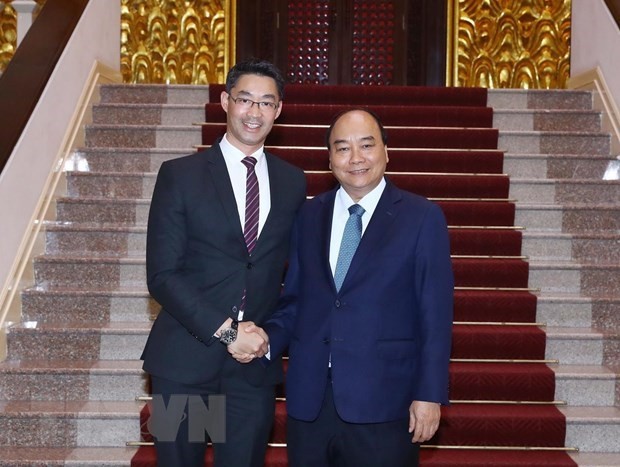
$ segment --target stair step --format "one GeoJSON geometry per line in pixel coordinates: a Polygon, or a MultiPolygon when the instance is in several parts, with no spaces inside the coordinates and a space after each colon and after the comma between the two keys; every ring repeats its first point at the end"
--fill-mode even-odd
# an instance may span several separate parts
{"type": "Polygon", "coordinates": [[[563,205],[538,202],[534,203],[516,203],[515,225],[524,226],[531,230],[540,231],[573,232],[601,231],[603,230],[616,231],[620,230],[620,205],[611,203],[588,204],[580,203],[563,205]]]}
{"type": "Polygon", "coordinates": [[[3,465],[25,467],[85,467],[89,466],[124,467],[129,467],[132,459],[136,452],[136,448],[127,447],[83,448],[68,448],[48,447],[44,448],[4,447],[0,446],[0,457],[3,465]]]}
{"type": "Polygon", "coordinates": [[[134,125],[130,126],[124,125],[85,125],[85,135],[87,147],[135,148],[186,148],[198,146],[202,142],[200,126],[184,125],[134,125]]]}
{"type": "MultiPolygon", "coordinates": [[[[66,360],[126,360],[139,359],[151,327],[150,322],[68,323],[26,323],[12,325],[8,330],[7,338],[9,359],[14,360],[26,359],[31,360],[40,359],[44,348],[46,358],[66,360]]],[[[466,325],[455,324],[453,332],[453,350],[452,357],[458,359],[487,359],[491,358],[540,360],[544,358],[545,338],[544,333],[534,326],[466,325]]],[[[580,344],[584,337],[599,343],[597,349],[602,349],[602,337],[600,333],[592,333],[585,335],[585,331],[572,330],[568,338],[574,337],[580,344]]],[[[564,343],[568,335],[560,335],[564,343]]],[[[577,363],[592,364],[592,360],[577,363]]],[[[598,362],[603,361],[599,354],[598,362]]]]}
{"type": "Polygon", "coordinates": [[[488,104],[495,109],[582,109],[591,110],[593,105],[593,97],[590,91],[543,90],[495,89],[488,89],[488,104]]]}
{"type": "MultiPolygon", "coordinates": [[[[143,225],[75,223],[63,223],[45,222],[46,254],[59,254],[59,253],[88,255],[92,253],[100,255],[119,256],[129,256],[143,255],[146,248],[147,227],[143,225]]],[[[514,230],[478,229],[451,228],[450,233],[452,255],[476,255],[521,256],[521,232],[514,230]]]]}
{"type": "Polygon", "coordinates": [[[146,342],[152,323],[148,322],[139,322],[81,323],[77,322],[67,323],[50,323],[29,324],[23,323],[9,327],[7,336],[8,358],[12,360],[18,360],[22,359],[35,360],[40,359],[42,354],[51,360],[75,360],[79,361],[92,360],[138,360],[146,342]]]}
{"type": "Polygon", "coordinates": [[[63,288],[51,290],[40,287],[35,287],[24,290],[21,295],[22,307],[22,316],[25,321],[48,322],[115,322],[151,322],[158,314],[160,307],[158,303],[150,297],[144,283],[141,288],[123,290],[105,289],[101,290],[75,289],[63,288]]]}
{"type": "Polygon", "coordinates": [[[175,125],[181,122],[189,124],[196,123],[204,122],[204,105],[198,104],[161,104],[143,103],[139,104],[131,103],[106,103],[93,106],[93,124],[100,124],[150,125],[175,125]]]}
{"type": "Polygon", "coordinates": [[[614,263],[605,264],[583,263],[568,261],[530,261],[529,287],[540,289],[543,293],[563,293],[593,295],[613,295],[620,293],[620,283],[616,280],[620,273],[620,264],[614,263]]]}
{"type": "Polygon", "coordinates": [[[571,328],[592,327],[602,332],[620,333],[620,296],[598,296],[590,297],[572,294],[553,294],[539,294],[537,302],[537,316],[536,321],[552,326],[571,328]]]}
{"type": "Polygon", "coordinates": [[[73,153],[65,165],[65,170],[72,171],[113,172],[157,172],[164,161],[184,156],[195,152],[195,148],[171,148],[167,149],[151,148],[94,148],[83,147],[73,153]]]}
{"type": "Polygon", "coordinates": [[[0,403],[0,422],[3,427],[0,437],[0,445],[11,445],[25,447],[122,447],[128,439],[132,439],[140,430],[139,412],[143,404],[138,402],[82,401],[13,401],[0,403]]]}
{"type": "Polygon", "coordinates": [[[68,222],[101,223],[120,223],[140,225],[147,225],[148,217],[150,206],[150,199],[112,198],[85,197],[81,198],[71,197],[63,197],[56,200],[57,221],[68,222]]]}
{"type": "Polygon", "coordinates": [[[515,179],[511,179],[510,197],[520,203],[553,203],[564,204],[589,202],[594,204],[601,203],[620,203],[620,181],[611,180],[567,179],[550,180],[546,179],[515,179]]]}
{"type": "Polygon", "coordinates": [[[68,287],[78,283],[83,287],[93,286],[106,288],[133,287],[143,287],[146,282],[146,263],[144,255],[129,257],[65,255],[47,255],[34,258],[35,277],[36,283],[43,286],[48,285],[68,287]]]}
{"type": "MultiPolygon", "coordinates": [[[[69,222],[99,224],[113,224],[146,225],[150,206],[150,199],[95,197],[62,197],[57,200],[57,220],[64,223],[69,222]]],[[[510,227],[514,226],[515,212],[515,204],[500,200],[483,201],[466,199],[461,200],[436,200],[437,204],[441,206],[451,226],[472,227],[479,227],[483,222],[488,226],[495,227],[499,226],[510,227]]]]}
{"type": "MultiPolygon", "coordinates": [[[[393,183],[403,189],[413,191],[427,197],[490,199],[504,200],[508,198],[509,182],[508,177],[502,174],[453,174],[419,173],[410,174],[392,173],[387,175],[393,183]]],[[[139,173],[105,172],[75,172],[67,172],[67,180],[68,194],[74,197],[151,198],[157,175],[153,172],[139,173]]],[[[306,172],[306,177],[308,184],[308,195],[313,196],[333,188],[337,184],[330,172],[310,173],[306,172]]]]}
{"type": "Polygon", "coordinates": [[[64,253],[77,254],[87,254],[91,253],[114,256],[143,256],[146,248],[146,236],[147,230],[145,225],[107,224],[98,225],[73,223],[68,225],[64,223],[45,223],[46,239],[46,254],[64,253]]]}
{"type": "Polygon", "coordinates": [[[136,85],[116,84],[108,84],[100,86],[100,103],[148,103],[171,104],[187,104],[204,103],[209,102],[209,85],[191,85],[187,84],[181,85],[145,84],[136,85]]]}
{"type": "Polygon", "coordinates": [[[499,134],[498,145],[497,147],[507,153],[522,153],[539,154],[543,153],[556,154],[586,154],[609,155],[611,148],[611,140],[608,133],[592,132],[586,132],[578,133],[574,132],[548,131],[544,132],[530,131],[501,131],[499,134]]]}
{"type": "Polygon", "coordinates": [[[556,384],[555,399],[567,402],[571,406],[589,406],[610,407],[614,406],[616,396],[615,392],[616,382],[618,375],[609,368],[595,365],[562,365],[551,365],[551,368],[554,372],[556,376],[556,384]]]}
{"type": "Polygon", "coordinates": [[[547,326],[545,329],[547,337],[547,342],[545,354],[545,358],[549,359],[558,360],[563,364],[580,365],[603,365],[612,364],[617,357],[614,352],[620,343],[620,335],[616,333],[605,333],[588,327],[584,328],[547,326]]]}
{"type": "Polygon", "coordinates": [[[0,401],[4,400],[23,401],[27,400],[44,401],[131,401],[137,396],[148,393],[146,374],[142,371],[142,362],[138,360],[95,360],[8,360],[0,363],[0,401]]]}
{"type": "MultiPolygon", "coordinates": [[[[146,262],[144,255],[123,257],[109,256],[59,254],[40,256],[34,259],[35,278],[37,285],[44,286],[66,287],[80,284],[84,287],[92,286],[113,288],[142,287],[146,282],[146,262]]],[[[456,286],[473,287],[494,287],[527,288],[528,264],[520,258],[483,258],[452,258],[456,286]]]]}
{"type": "Polygon", "coordinates": [[[567,426],[566,437],[566,445],[572,446],[577,446],[581,452],[620,453],[620,409],[617,407],[580,407],[570,406],[559,409],[566,417],[567,426]]]}
{"type": "Polygon", "coordinates": [[[574,259],[594,263],[620,263],[620,233],[607,232],[595,233],[573,233],[524,231],[522,239],[523,247],[521,252],[531,260],[556,260],[569,261],[574,259]]]}
{"type": "Polygon", "coordinates": [[[578,154],[536,154],[508,153],[504,156],[503,171],[513,178],[532,179],[540,178],[559,179],[596,179],[601,180],[610,163],[614,163],[617,159],[608,155],[578,154]]]}
{"type": "Polygon", "coordinates": [[[581,452],[577,453],[571,453],[570,456],[580,467],[615,467],[620,466],[620,453],[598,453],[581,452]]]}
{"type": "Polygon", "coordinates": [[[561,131],[594,132],[601,131],[601,113],[597,111],[581,109],[575,110],[521,109],[495,109],[493,116],[493,127],[501,130],[499,131],[561,131]]]}

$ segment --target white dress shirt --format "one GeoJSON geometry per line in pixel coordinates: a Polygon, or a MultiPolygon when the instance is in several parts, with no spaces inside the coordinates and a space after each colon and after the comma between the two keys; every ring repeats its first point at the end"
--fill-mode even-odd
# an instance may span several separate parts
{"type": "Polygon", "coordinates": [[[372,191],[367,194],[356,203],[352,199],[344,189],[340,187],[335,196],[330,244],[330,251],[329,258],[332,274],[335,275],[336,266],[345,225],[350,215],[348,208],[354,204],[359,204],[366,210],[362,216],[362,237],[374,212],[386,185],[386,181],[383,177],[379,184],[372,191]]]}
{"type": "MultiPolygon", "coordinates": [[[[245,224],[246,186],[247,167],[240,161],[247,156],[231,144],[224,135],[220,143],[220,148],[224,157],[227,168],[234,193],[240,220],[242,232],[245,224]]],[[[256,152],[250,155],[256,159],[255,172],[257,176],[259,187],[259,218],[258,235],[260,238],[260,233],[265,223],[270,210],[270,188],[267,162],[264,153],[264,148],[262,145],[256,152]]]]}

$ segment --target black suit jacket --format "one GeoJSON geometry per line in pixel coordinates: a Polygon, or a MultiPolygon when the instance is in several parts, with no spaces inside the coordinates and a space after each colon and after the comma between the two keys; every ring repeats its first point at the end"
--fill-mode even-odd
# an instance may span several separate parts
{"type": "MultiPolygon", "coordinates": [[[[230,179],[218,142],[210,148],[192,155],[165,162],[160,169],[155,186],[149,214],[147,240],[147,280],[149,292],[162,308],[153,326],[143,353],[144,369],[151,374],[174,381],[191,384],[207,382],[216,377],[225,360],[231,358],[226,348],[212,336],[228,317],[236,317],[243,290],[248,289],[244,320],[251,320],[260,325],[274,311],[279,295],[288,252],[290,231],[296,211],[305,198],[305,180],[303,171],[265,152],[270,181],[271,209],[252,256],[248,254],[230,179]]],[[[255,361],[244,366],[245,377],[255,385],[276,383],[282,379],[281,363],[269,369],[255,361]]]]}

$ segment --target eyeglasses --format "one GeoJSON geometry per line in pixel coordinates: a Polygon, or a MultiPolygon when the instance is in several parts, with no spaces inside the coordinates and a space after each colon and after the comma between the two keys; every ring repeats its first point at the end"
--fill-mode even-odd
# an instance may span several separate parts
{"type": "Polygon", "coordinates": [[[245,110],[248,110],[252,108],[255,103],[258,109],[262,111],[274,111],[278,108],[278,103],[266,101],[257,102],[243,97],[238,97],[236,98],[230,95],[228,97],[238,106],[245,110]]]}

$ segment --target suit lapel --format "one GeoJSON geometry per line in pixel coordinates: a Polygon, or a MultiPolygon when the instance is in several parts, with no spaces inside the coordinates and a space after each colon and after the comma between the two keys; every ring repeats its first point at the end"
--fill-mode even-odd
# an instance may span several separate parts
{"type": "Polygon", "coordinates": [[[248,255],[242,228],[232,186],[226,164],[218,143],[215,143],[207,153],[207,171],[219,198],[219,200],[225,213],[226,220],[231,230],[238,239],[239,249],[234,252],[236,255],[244,257],[248,255]]]}
{"type": "Polygon", "coordinates": [[[377,245],[381,244],[383,238],[398,215],[401,196],[398,190],[388,181],[371,219],[362,237],[359,245],[355,253],[341,289],[345,289],[355,275],[367,265],[368,260],[377,249],[377,245]]]}
{"type": "Polygon", "coordinates": [[[317,251],[320,255],[319,260],[321,261],[324,273],[331,284],[335,293],[336,290],[330,263],[330,249],[333,214],[336,193],[338,188],[318,196],[319,202],[321,203],[318,218],[315,224],[316,233],[318,245],[317,251]]]}

